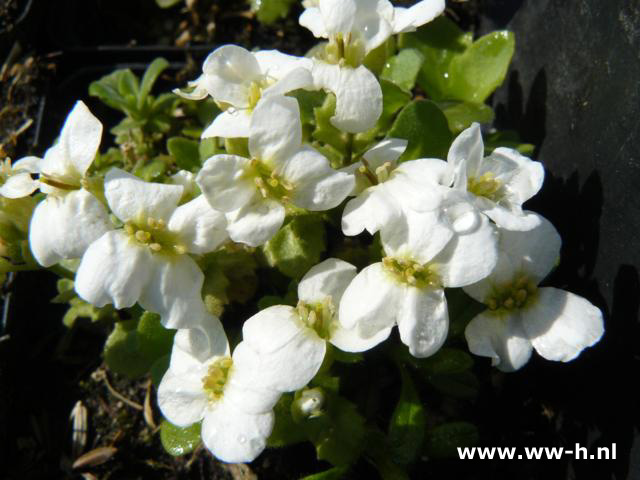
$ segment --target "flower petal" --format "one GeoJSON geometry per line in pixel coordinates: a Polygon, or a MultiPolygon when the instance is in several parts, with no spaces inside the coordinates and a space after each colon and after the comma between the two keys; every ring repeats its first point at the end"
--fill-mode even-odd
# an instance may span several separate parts
{"type": "Polygon", "coordinates": [[[214,456],[220,460],[231,463],[250,462],[256,458],[265,448],[267,439],[271,433],[274,423],[274,413],[252,414],[246,413],[237,408],[231,401],[225,401],[224,396],[221,402],[215,404],[205,412],[202,428],[202,438],[205,446],[214,456]]]}
{"type": "Polygon", "coordinates": [[[251,111],[244,109],[235,109],[231,108],[218,114],[210,125],[201,133],[201,138],[210,138],[214,137],[229,138],[249,137],[250,131],[251,111]]]}
{"type": "Polygon", "coordinates": [[[538,290],[538,296],[534,304],[522,311],[522,323],[525,331],[533,346],[540,355],[549,360],[567,362],[577,357],[583,349],[591,346],[599,341],[604,332],[602,312],[588,301],[580,296],[555,288],[547,287],[538,290]]]}
{"type": "Polygon", "coordinates": [[[382,263],[375,263],[363,269],[354,279],[345,291],[341,300],[339,310],[339,321],[344,328],[351,329],[357,325],[363,337],[372,337],[382,330],[391,327],[395,324],[397,314],[404,291],[404,287],[397,283],[384,269],[382,263]]]}
{"type": "Polygon", "coordinates": [[[42,163],[42,159],[38,157],[32,156],[29,156],[21,158],[12,165],[12,169],[14,172],[19,171],[23,171],[29,173],[39,173],[41,168],[42,163]]]}
{"type": "MultiPolygon", "coordinates": [[[[293,70],[303,69],[310,70],[313,64],[312,60],[308,58],[285,54],[276,50],[262,50],[254,53],[255,58],[259,65],[263,75],[273,79],[279,80],[290,74],[293,70]]],[[[265,94],[266,90],[262,93],[265,94]]]]}
{"type": "Polygon", "coordinates": [[[380,330],[372,336],[367,337],[363,337],[358,326],[348,329],[339,325],[331,333],[329,340],[330,343],[345,352],[362,352],[373,348],[387,339],[392,331],[393,327],[384,328],[380,330]]]}
{"type": "Polygon", "coordinates": [[[329,64],[316,60],[312,72],[316,88],[328,90],[336,95],[336,107],[335,114],[331,119],[331,123],[337,128],[350,133],[356,133],[365,131],[374,127],[382,112],[382,91],[377,79],[366,67],[360,66],[355,69],[349,67],[329,64]]]}
{"type": "Polygon", "coordinates": [[[394,11],[393,28],[393,34],[413,31],[418,27],[431,21],[444,12],[445,4],[445,0],[423,0],[408,8],[395,7],[394,11]]]}
{"type": "Polygon", "coordinates": [[[275,235],[282,225],[285,217],[285,208],[276,201],[259,199],[237,210],[227,213],[227,219],[228,223],[227,230],[231,239],[237,242],[244,243],[250,246],[254,247],[262,245],[275,235]]]}
{"type": "Polygon", "coordinates": [[[365,152],[363,156],[373,170],[387,162],[394,164],[404,152],[409,142],[405,139],[389,138],[378,143],[373,147],[365,152]]]}
{"type": "Polygon", "coordinates": [[[183,192],[183,187],[179,185],[162,184],[147,182],[118,168],[113,168],[105,175],[105,196],[112,211],[122,222],[139,221],[144,217],[167,220],[178,204],[183,192]]]}
{"type": "Polygon", "coordinates": [[[518,313],[499,316],[492,312],[485,311],[472,319],[465,329],[465,336],[470,351],[477,355],[491,358],[492,365],[505,372],[517,370],[527,363],[532,353],[532,346],[523,329],[518,313]]]}
{"type": "Polygon", "coordinates": [[[209,158],[204,164],[196,178],[196,182],[213,208],[223,212],[230,212],[249,204],[257,194],[255,183],[245,177],[245,170],[249,164],[249,160],[240,156],[220,154],[209,158]]]}
{"type": "Polygon", "coordinates": [[[153,266],[153,262],[150,251],[145,247],[138,246],[121,230],[115,230],[106,233],[90,245],[84,255],[76,273],[75,288],[79,296],[88,302],[99,307],[111,303],[118,309],[132,307],[140,297],[142,291],[149,280],[153,266]]]}
{"type": "Polygon", "coordinates": [[[298,285],[298,298],[302,301],[309,304],[320,303],[326,298],[330,297],[337,308],[345,290],[357,273],[356,267],[349,263],[336,258],[330,258],[311,268],[304,276],[298,285]]]}
{"type": "Polygon", "coordinates": [[[358,12],[358,4],[356,0],[322,0],[318,2],[318,6],[323,19],[324,24],[327,31],[330,35],[340,33],[347,34],[351,32],[352,28],[358,12]]]}
{"type": "Polygon", "coordinates": [[[467,190],[467,179],[469,175],[474,176],[479,168],[484,156],[484,146],[479,123],[474,122],[472,125],[459,134],[453,142],[448,152],[447,161],[452,167],[455,173],[455,178],[454,187],[467,190]]]}
{"type": "Polygon", "coordinates": [[[520,154],[517,150],[501,147],[495,149],[486,160],[493,162],[510,162],[518,166],[516,171],[509,181],[508,187],[517,199],[517,204],[520,205],[535,195],[541,189],[544,179],[544,168],[540,162],[534,161],[520,154]]]}
{"type": "Polygon", "coordinates": [[[312,89],[314,84],[311,70],[312,62],[308,68],[296,68],[290,71],[285,75],[280,78],[277,82],[263,90],[262,95],[262,99],[272,95],[282,95],[298,89],[312,89]]]}
{"type": "Polygon", "coordinates": [[[157,401],[163,416],[176,426],[182,427],[186,427],[201,420],[208,403],[208,398],[202,387],[202,378],[193,372],[184,372],[178,375],[171,370],[168,370],[163,377],[157,392],[157,401]]]}
{"type": "Polygon", "coordinates": [[[113,228],[106,209],[100,201],[86,190],[80,189],[59,197],[50,195],[37,205],[32,216],[29,231],[29,244],[35,259],[43,266],[48,267],[64,259],[79,258],[83,255],[91,243],[113,228]]]}
{"type": "Polygon", "coordinates": [[[304,27],[310,30],[316,38],[327,38],[329,34],[328,34],[320,9],[316,7],[310,7],[305,9],[299,18],[299,24],[304,27]]]}
{"type": "Polygon", "coordinates": [[[358,235],[365,230],[373,235],[384,226],[389,224],[402,215],[402,211],[395,201],[386,194],[385,183],[370,187],[348,202],[344,208],[341,225],[344,234],[350,236],[358,235]]]}
{"type": "Polygon", "coordinates": [[[198,326],[202,317],[205,313],[205,308],[201,293],[204,275],[193,259],[187,255],[177,255],[173,257],[165,257],[158,254],[153,254],[153,266],[147,283],[139,296],[139,304],[145,309],[159,314],[163,325],[167,328],[190,328],[198,326]]]}
{"type": "Polygon", "coordinates": [[[230,355],[229,345],[222,325],[219,319],[212,315],[205,313],[194,328],[181,329],[176,332],[170,359],[170,370],[176,374],[195,372],[201,377],[207,373],[208,365],[212,359],[230,355]]]}
{"type": "Polygon", "coordinates": [[[238,108],[249,108],[249,86],[252,81],[259,79],[262,75],[257,61],[252,53],[241,47],[234,45],[224,45],[217,49],[208,56],[203,65],[204,79],[202,83],[209,93],[216,101],[230,104],[238,108]]]}
{"type": "Polygon", "coordinates": [[[416,357],[421,358],[427,357],[437,352],[444,343],[447,337],[449,321],[446,301],[444,295],[444,290],[419,289],[414,287],[407,287],[401,301],[397,322],[402,342],[408,346],[411,354],[416,357]]]}
{"type": "Polygon", "coordinates": [[[185,242],[188,251],[192,253],[201,254],[213,251],[229,238],[226,229],[226,218],[224,214],[211,207],[204,195],[200,195],[189,202],[178,207],[171,216],[167,225],[168,229],[180,235],[181,241],[185,242]]]}
{"type": "Polygon", "coordinates": [[[9,176],[5,182],[0,188],[0,196],[13,199],[20,198],[27,196],[34,192],[38,188],[39,184],[36,180],[32,179],[29,173],[23,172],[25,173],[19,173],[9,176]]]}
{"type": "Polygon", "coordinates": [[[296,311],[293,307],[284,305],[275,305],[262,310],[245,321],[243,328],[243,341],[259,354],[271,353],[281,348],[287,343],[291,341],[299,332],[304,327],[300,322],[296,311]]]}
{"type": "Polygon", "coordinates": [[[252,157],[259,159],[267,164],[277,167],[280,161],[285,161],[295,154],[301,147],[302,139],[302,130],[298,103],[294,98],[274,95],[261,99],[253,112],[250,126],[249,147],[252,157]]]}

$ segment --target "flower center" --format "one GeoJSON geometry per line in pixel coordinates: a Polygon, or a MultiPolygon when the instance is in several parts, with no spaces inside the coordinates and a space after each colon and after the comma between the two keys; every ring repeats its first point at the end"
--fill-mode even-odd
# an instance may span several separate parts
{"type": "Polygon", "coordinates": [[[335,312],[335,307],[331,297],[326,297],[322,302],[314,304],[308,304],[302,301],[299,301],[296,308],[300,319],[304,325],[315,331],[320,338],[327,340],[330,336],[333,325],[335,312]]]}
{"type": "Polygon", "coordinates": [[[359,38],[354,38],[351,32],[345,36],[341,33],[332,36],[325,47],[323,60],[331,64],[338,64],[342,66],[347,66],[355,68],[362,64],[365,56],[365,49],[364,42],[359,38]]]}
{"type": "Polygon", "coordinates": [[[293,189],[293,185],[278,175],[268,166],[262,162],[256,159],[252,159],[249,165],[245,171],[246,176],[252,178],[258,190],[265,199],[270,198],[286,202],[290,200],[290,194],[293,189]]]}
{"type": "Polygon", "coordinates": [[[475,195],[487,198],[495,202],[499,201],[503,195],[501,182],[495,178],[494,174],[490,172],[487,172],[479,177],[469,177],[467,181],[467,190],[475,195]]]}
{"type": "Polygon", "coordinates": [[[155,219],[148,216],[145,220],[135,223],[131,222],[124,225],[125,232],[138,244],[148,247],[153,253],[172,254],[176,254],[181,255],[186,253],[186,247],[179,242],[179,236],[167,229],[165,220],[159,219],[155,219]]]}
{"type": "Polygon", "coordinates": [[[249,90],[249,110],[253,110],[256,106],[258,102],[261,98],[264,88],[265,89],[273,83],[273,80],[266,76],[263,76],[260,80],[254,81],[250,83],[249,90]]]}
{"type": "Polygon", "coordinates": [[[385,257],[382,261],[384,269],[401,283],[423,289],[430,288],[438,288],[441,284],[440,279],[432,265],[419,263],[414,261],[390,257],[385,257]]]}
{"type": "Polygon", "coordinates": [[[536,283],[525,275],[518,275],[514,281],[506,285],[499,287],[495,287],[493,291],[487,299],[486,304],[492,311],[503,310],[508,311],[525,307],[536,295],[538,289],[536,283]]]}
{"type": "Polygon", "coordinates": [[[202,380],[203,389],[211,402],[215,402],[221,398],[223,394],[233,362],[231,357],[226,356],[216,359],[209,367],[207,373],[202,380]]]}

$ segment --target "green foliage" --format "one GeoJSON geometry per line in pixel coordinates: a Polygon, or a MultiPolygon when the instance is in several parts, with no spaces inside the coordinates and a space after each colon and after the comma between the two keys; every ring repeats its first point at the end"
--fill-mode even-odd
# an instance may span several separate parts
{"type": "Polygon", "coordinates": [[[284,394],[279,400],[274,408],[275,420],[274,428],[268,440],[268,446],[273,447],[283,447],[295,444],[306,440],[305,433],[298,423],[294,421],[291,410],[293,401],[293,394],[284,394]]]}
{"type": "Polygon", "coordinates": [[[197,423],[185,428],[178,427],[165,420],[163,420],[160,426],[160,437],[162,445],[167,453],[173,456],[182,456],[192,452],[201,442],[201,423],[197,423]]]}
{"type": "Polygon", "coordinates": [[[450,130],[455,136],[475,122],[487,124],[492,123],[494,116],[493,110],[488,105],[477,103],[450,101],[436,103],[446,116],[450,130]]]}
{"type": "Polygon", "coordinates": [[[129,320],[117,323],[106,341],[104,349],[104,356],[107,366],[113,371],[131,378],[137,378],[148,373],[156,360],[168,354],[171,350],[175,330],[168,330],[161,325],[159,316],[145,311],[138,319],[129,320]]]}
{"type": "Polygon", "coordinates": [[[411,91],[413,88],[424,61],[424,57],[420,51],[416,49],[403,49],[396,55],[388,60],[380,76],[380,78],[391,82],[406,91],[411,91]]]}
{"type": "Polygon", "coordinates": [[[475,103],[481,103],[503,82],[515,48],[515,39],[511,32],[501,31],[488,34],[473,42],[471,34],[462,32],[453,22],[445,17],[441,17],[412,33],[403,35],[400,44],[403,48],[415,48],[423,54],[425,61],[418,77],[418,83],[433,100],[456,100],[475,103]]]}
{"type": "Polygon", "coordinates": [[[517,132],[513,131],[500,131],[488,135],[484,140],[485,151],[487,154],[493,151],[495,148],[502,147],[512,148],[518,150],[521,154],[529,156],[533,154],[535,149],[534,145],[522,142],[517,132]]]}
{"type": "Polygon", "coordinates": [[[164,8],[169,8],[181,2],[183,0],[156,0],[156,3],[159,7],[164,8]]]}
{"type": "Polygon", "coordinates": [[[400,370],[402,382],[402,387],[400,397],[392,416],[389,427],[389,438],[391,450],[391,455],[395,462],[401,464],[407,464],[413,461],[419,452],[423,441],[426,418],[425,410],[419,397],[414,384],[409,375],[403,367],[400,370]]]}
{"type": "Polygon", "coordinates": [[[200,147],[200,142],[180,137],[172,137],[167,140],[167,149],[169,153],[175,160],[176,165],[181,169],[195,172],[201,166],[200,147]]]}
{"type": "Polygon", "coordinates": [[[252,12],[255,12],[257,19],[262,23],[266,25],[272,24],[278,20],[286,17],[289,11],[290,7],[294,4],[296,0],[250,0],[252,12]]]}
{"type": "Polygon", "coordinates": [[[345,467],[334,467],[330,469],[323,472],[318,473],[303,477],[301,480],[339,480],[344,478],[349,468],[345,467]]]}
{"type": "Polygon", "coordinates": [[[470,369],[473,364],[473,358],[467,353],[458,349],[443,347],[437,353],[430,357],[418,361],[419,368],[428,374],[433,375],[437,375],[456,374],[464,372],[470,369]]]}
{"type": "Polygon", "coordinates": [[[415,100],[406,106],[398,115],[388,135],[389,137],[407,139],[408,145],[400,160],[407,160],[432,157],[445,158],[452,140],[448,125],[447,119],[435,103],[427,100],[415,100]]]}
{"type": "Polygon", "coordinates": [[[301,278],[311,267],[319,262],[322,253],[326,249],[325,227],[321,216],[314,214],[294,216],[288,223],[279,230],[277,234],[268,241],[263,248],[268,265],[277,267],[280,272],[292,278],[301,278]]]}
{"type": "Polygon", "coordinates": [[[465,422],[452,422],[440,425],[432,429],[427,433],[425,441],[425,453],[431,458],[458,458],[457,453],[457,448],[472,447],[478,443],[479,435],[477,428],[472,424],[465,422]]]}

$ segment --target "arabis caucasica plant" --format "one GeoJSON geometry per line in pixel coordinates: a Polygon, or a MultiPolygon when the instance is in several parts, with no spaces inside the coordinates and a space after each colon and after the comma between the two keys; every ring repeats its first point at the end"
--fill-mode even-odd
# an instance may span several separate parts
{"type": "Polygon", "coordinates": [[[103,127],[83,102],[76,103],[54,145],[43,156],[2,163],[0,174],[0,272],[46,267],[64,277],[56,302],[70,301],[67,326],[83,316],[113,329],[105,345],[105,361],[112,370],[132,378],[151,372],[158,386],[158,403],[165,418],[161,437],[172,454],[187,453],[199,440],[218,460],[250,463],[268,446],[282,446],[302,441],[312,441],[319,457],[345,472],[364,454],[375,465],[401,479],[403,466],[422,455],[421,443],[427,426],[420,396],[428,392],[435,417],[456,420],[451,399],[461,376],[472,377],[473,358],[462,347],[506,372],[522,368],[534,349],[547,360],[571,361],[603,335],[602,313],[585,298],[541,284],[559,260],[560,238],[549,222],[522,205],[540,190],[545,175],[542,164],[527,157],[533,147],[512,141],[507,149],[490,127],[491,109],[482,103],[504,79],[513,49],[513,36],[507,32],[492,33],[474,41],[443,16],[443,0],[424,0],[402,9],[385,0],[307,0],[299,23],[324,41],[303,57],[224,44],[206,57],[200,77],[178,94],[151,95],[153,83],[168,62],[156,60],[140,81],[130,70],[120,70],[92,84],[90,93],[127,115],[113,130],[116,147],[100,150],[103,127]]]}

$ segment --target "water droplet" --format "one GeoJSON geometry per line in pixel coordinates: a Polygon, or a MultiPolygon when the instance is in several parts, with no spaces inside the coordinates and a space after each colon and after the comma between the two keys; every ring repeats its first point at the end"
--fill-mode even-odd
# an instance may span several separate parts
{"type": "Polygon", "coordinates": [[[243,436],[239,436],[238,439],[237,439],[240,444],[242,444],[246,443],[247,440],[246,437],[243,436]]]}

